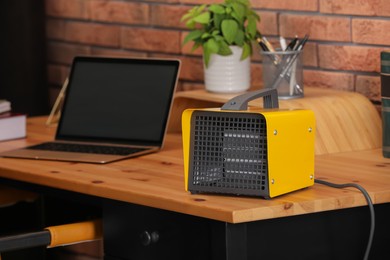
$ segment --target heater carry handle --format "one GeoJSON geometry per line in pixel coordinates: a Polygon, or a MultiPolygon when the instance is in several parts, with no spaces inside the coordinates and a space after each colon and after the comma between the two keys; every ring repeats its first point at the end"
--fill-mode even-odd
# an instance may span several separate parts
{"type": "Polygon", "coordinates": [[[231,99],[222,106],[221,110],[247,110],[248,108],[248,102],[258,98],[263,97],[263,108],[279,108],[278,99],[278,94],[276,89],[261,89],[263,90],[252,91],[235,97],[231,99]]]}

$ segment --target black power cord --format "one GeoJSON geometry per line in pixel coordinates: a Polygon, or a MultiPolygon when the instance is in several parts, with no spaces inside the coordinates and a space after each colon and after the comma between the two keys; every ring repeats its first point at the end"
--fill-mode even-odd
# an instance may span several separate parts
{"type": "Polygon", "coordinates": [[[371,248],[374,235],[375,227],[375,216],[374,207],[371,198],[368,193],[363,187],[358,184],[352,183],[341,184],[337,184],[321,180],[316,179],[315,182],[321,184],[335,188],[341,188],[352,187],[357,189],[361,191],[365,198],[367,202],[368,206],[370,210],[371,220],[371,224],[369,238],[364,257],[363,260],[368,260],[369,255],[371,248]]]}

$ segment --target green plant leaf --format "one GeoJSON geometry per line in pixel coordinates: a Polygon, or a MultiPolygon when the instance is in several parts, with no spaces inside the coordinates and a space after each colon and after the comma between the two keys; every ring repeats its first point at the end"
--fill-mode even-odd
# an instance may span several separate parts
{"type": "Polygon", "coordinates": [[[237,13],[233,11],[234,12],[231,12],[232,19],[233,18],[236,20],[240,27],[243,26],[244,21],[237,13]]]}
{"type": "Polygon", "coordinates": [[[218,4],[212,4],[211,6],[210,4],[209,10],[214,13],[217,14],[224,14],[225,12],[225,8],[222,6],[218,4]]]}
{"type": "Polygon", "coordinates": [[[206,4],[201,4],[203,5],[198,6],[196,10],[197,13],[199,13],[203,11],[207,6],[206,4]]]}
{"type": "Polygon", "coordinates": [[[250,10],[250,15],[249,13],[248,17],[252,16],[257,20],[255,21],[260,21],[261,20],[259,15],[253,10],[250,10]]]}
{"type": "Polygon", "coordinates": [[[232,52],[228,44],[224,41],[220,41],[218,42],[219,46],[219,49],[218,54],[223,56],[227,56],[232,54],[232,52]]]}
{"type": "Polygon", "coordinates": [[[194,21],[201,24],[208,24],[210,20],[210,12],[204,12],[193,18],[194,21]]]}
{"type": "Polygon", "coordinates": [[[232,7],[236,16],[238,19],[238,21],[240,21],[244,20],[245,15],[246,11],[246,9],[244,5],[238,2],[234,2],[233,4],[232,2],[232,7]]]}
{"type": "Polygon", "coordinates": [[[181,22],[183,22],[185,20],[196,17],[198,15],[205,9],[206,5],[204,3],[203,5],[197,6],[195,6],[187,11],[181,18],[181,22]]]}
{"type": "Polygon", "coordinates": [[[215,37],[214,35],[214,39],[218,42],[223,41],[225,41],[225,38],[224,37],[220,35],[216,35],[215,37]]]}
{"type": "Polygon", "coordinates": [[[218,53],[219,49],[219,46],[215,39],[211,38],[203,45],[203,49],[204,61],[207,68],[209,63],[209,61],[212,53],[218,53]]]}
{"type": "Polygon", "coordinates": [[[248,23],[246,29],[247,33],[251,36],[252,39],[255,38],[257,31],[256,18],[252,16],[248,18],[248,23]]]}
{"type": "Polygon", "coordinates": [[[228,5],[225,9],[226,13],[229,14],[232,12],[232,8],[229,6],[228,5]]]}
{"type": "Polygon", "coordinates": [[[243,47],[243,51],[241,56],[241,60],[243,60],[250,56],[251,52],[252,52],[251,45],[247,43],[244,43],[243,47]]]}
{"type": "Polygon", "coordinates": [[[240,3],[241,3],[246,6],[250,6],[249,0],[234,0],[236,1],[240,3]]]}
{"type": "Polygon", "coordinates": [[[222,21],[221,25],[222,33],[226,40],[228,44],[232,44],[236,36],[237,31],[238,29],[238,25],[236,21],[232,19],[226,19],[222,21]]]}
{"type": "Polygon", "coordinates": [[[219,49],[219,46],[216,40],[212,38],[211,38],[204,44],[204,48],[206,48],[207,49],[209,53],[218,53],[219,49]]]}
{"type": "Polygon", "coordinates": [[[210,34],[211,33],[205,32],[201,35],[201,39],[206,39],[210,37],[212,35],[210,34]]]}
{"type": "Polygon", "coordinates": [[[201,7],[199,6],[195,6],[189,10],[188,11],[187,13],[191,15],[193,15],[197,13],[198,11],[197,10],[201,7]]]}
{"type": "Polygon", "coordinates": [[[199,30],[194,30],[196,31],[192,31],[189,33],[187,35],[184,39],[183,42],[183,44],[185,44],[190,41],[192,41],[200,37],[201,37],[201,36],[203,32],[199,30]]]}
{"type": "Polygon", "coordinates": [[[209,64],[211,53],[206,50],[208,49],[203,48],[203,57],[205,66],[207,69],[209,64]]]}
{"type": "Polygon", "coordinates": [[[225,16],[224,14],[214,14],[213,18],[214,22],[215,29],[216,28],[218,28],[219,29],[221,25],[222,20],[226,17],[225,16]]]}
{"type": "Polygon", "coordinates": [[[188,19],[192,17],[192,14],[191,13],[187,13],[182,16],[180,21],[183,22],[183,21],[188,19]]]}
{"type": "Polygon", "coordinates": [[[234,43],[238,45],[239,46],[243,46],[245,38],[245,35],[243,31],[241,30],[237,30],[236,36],[234,40],[234,43]]]}
{"type": "Polygon", "coordinates": [[[196,24],[194,20],[192,19],[191,19],[187,21],[185,25],[187,28],[191,29],[195,29],[196,24]]]}
{"type": "Polygon", "coordinates": [[[183,44],[194,41],[193,50],[199,47],[203,47],[204,59],[206,66],[207,66],[213,53],[217,53],[220,55],[231,55],[230,45],[235,45],[243,47],[242,59],[246,58],[252,54],[252,47],[251,43],[260,33],[257,29],[257,22],[260,18],[256,11],[250,7],[250,0],[225,0],[221,3],[204,4],[191,8],[188,12],[181,17],[181,21],[185,22],[186,27],[192,31],[183,39],[183,44]]]}

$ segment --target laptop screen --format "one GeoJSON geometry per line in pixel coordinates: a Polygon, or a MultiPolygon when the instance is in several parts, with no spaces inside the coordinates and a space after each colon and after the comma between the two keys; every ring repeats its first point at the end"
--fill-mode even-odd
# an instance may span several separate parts
{"type": "Polygon", "coordinates": [[[132,59],[89,57],[76,57],[73,63],[57,133],[56,138],[62,140],[96,141],[129,144],[161,146],[163,139],[179,71],[179,60],[132,59]]]}

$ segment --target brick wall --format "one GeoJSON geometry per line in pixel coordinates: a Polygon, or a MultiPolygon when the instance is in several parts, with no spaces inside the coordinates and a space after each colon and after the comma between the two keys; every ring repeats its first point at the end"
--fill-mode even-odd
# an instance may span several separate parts
{"type": "MultiPolygon", "coordinates": [[[[48,59],[48,73],[52,92],[54,97],[68,73],[70,64],[74,55],[99,55],[129,57],[169,57],[181,59],[183,64],[180,80],[179,90],[202,88],[203,72],[201,52],[190,52],[191,44],[181,46],[186,30],[180,21],[181,15],[195,4],[222,1],[204,0],[147,0],[143,1],[129,0],[46,0],[48,59]]],[[[252,5],[261,16],[260,31],[272,41],[276,41],[281,34],[289,40],[296,35],[310,34],[310,39],[305,48],[304,59],[304,85],[360,92],[369,98],[377,105],[380,101],[380,80],[379,76],[380,66],[380,51],[390,49],[390,32],[385,28],[390,28],[390,0],[252,0],[252,5]]],[[[252,86],[259,89],[262,84],[262,68],[260,54],[255,54],[252,58],[252,86]]]]}

